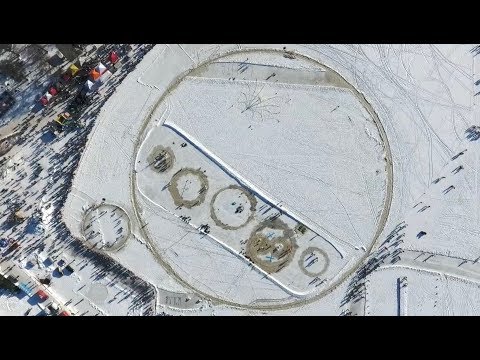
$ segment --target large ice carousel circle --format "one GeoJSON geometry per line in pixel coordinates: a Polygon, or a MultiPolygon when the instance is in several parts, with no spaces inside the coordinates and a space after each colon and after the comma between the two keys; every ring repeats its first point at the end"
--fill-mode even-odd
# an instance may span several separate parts
{"type": "Polygon", "coordinates": [[[362,95],[338,73],[315,59],[296,53],[259,49],[227,53],[200,65],[186,74],[179,74],[177,81],[169,87],[145,120],[136,142],[132,183],[132,203],[142,234],[158,262],[183,286],[217,303],[248,309],[284,309],[315,301],[332,291],[357,269],[370,252],[385,226],[392,198],[393,169],[388,139],[375,111],[362,95]],[[150,224],[154,213],[148,213],[148,222],[143,219],[148,211],[147,203],[156,206],[172,219],[177,218],[180,226],[189,225],[188,235],[171,245],[157,240],[154,228],[150,224]],[[233,154],[249,149],[255,154],[263,147],[270,152],[257,161],[253,155],[239,159],[233,154]],[[306,186],[301,181],[311,181],[315,187],[306,186]],[[261,172],[272,168],[272,174],[261,172]],[[256,160],[259,170],[252,165],[256,160]],[[231,147],[220,146],[220,142],[231,147]]]}

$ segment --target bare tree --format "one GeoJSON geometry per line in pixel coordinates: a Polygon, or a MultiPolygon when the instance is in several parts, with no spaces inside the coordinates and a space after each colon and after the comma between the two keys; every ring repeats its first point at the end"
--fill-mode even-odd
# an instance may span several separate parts
{"type": "MultiPolygon", "coordinates": [[[[263,91],[265,87],[266,83],[264,83],[260,88],[260,84],[255,79],[254,85],[246,83],[248,88],[247,92],[242,92],[242,99],[239,101],[241,105],[241,113],[251,112],[253,118],[257,117],[262,121],[269,117],[272,117],[280,113],[279,107],[280,107],[278,100],[282,97],[276,95],[268,97],[263,95],[263,91]]],[[[276,122],[279,122],[278,118],[276,122]]]]}

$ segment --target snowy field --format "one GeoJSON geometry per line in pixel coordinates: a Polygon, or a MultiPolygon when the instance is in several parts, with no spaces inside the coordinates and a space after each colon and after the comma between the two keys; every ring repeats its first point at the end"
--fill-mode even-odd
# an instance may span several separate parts
{"type": "MultiPolygon", "coordinates": [[[[474,282],[479,276],[477,234],[479,208],[478,187],[478,141],[467,138],[466,130],[480,121],[474,91],[477,59],[468,45],[157,45],[122,85],[102,109],[81,160],[63,215],[72,232],[80,237],[86,209],[103,199],[124,209],[131,223],[132,234],[120,250],[109,255],[157,288],[157,312],[170,308],[176,313],[188,314],[295,313],[339,314],[351,276],[372,248],[374,252],[404,220],[405,224],[392,253],[368,279],[364,300],[351,305],[354,313],[394,315],[437,314],[477,314],[474,282]],[[288,281],[267,277],[237,254],[243,250],[237,245],[247,239],[247,227],[226,237],[227,230],[216,229],[209,210],[187,209],[202,191],[201,175],[182,175],[176,183],[178,193],[184,192],[186,202],[180,212],[168,188],[162,189],[176,171],[206,169],[212,192],[207,191],[203,202],[206,207],[216,190],[237,183],[258,195],[257,204],[270,203],[341,249],[344,263],[336,268],[338,275],[303,301],[283,287],[288,281]],[[158,173],[142,174],[140,167],[155,145],[165,146],[175,138],[177,166],[168,177],[158,173]],[[448,293],[455,305],[422,303],[435,289],[435,277],[423,272],[446,274],[438,297],[448,293]],[[316,60],[324,66],[305,66],[296,52],[316,60]],[[189,304],[195,293],[204,300],[187,309],[179,303],[189,304]],[[391,262],[403,270],[399,273],[386,267],[391,262]],[[455,301],[460,294],[469,294],[465,301],[455,301]],[[209,234],[198,227],[208,222],[209,234]],[[275,49],[278,53],[267,55],[264,49],[275,49]],[[455,155],[468,148],[464,154],[452,160],[455,155]],[[389,183],[389,166],[394,169],[389,183]],[[336,79],[329,68],[341,75],[336,79]],[[172,300],[166,293],[183,300],[172,300]]],[[[232,218],[236,204],[228,207],[230,197],[219,197],[218,218],[236,228],[248,220],[251,212],[232,218]]],[[[311,273],[321,272],[322,251],[306,247],[295,254],[305,259],[319,258],[311,273]]],[[[248,209],[248,197],[236,192],[239,203],[248,209]]]]}
{"type": "Polygon", "coordinates": [[[478,244],[480,217],[480,195],[478,191],[480,184],[478,173],[480,166],[480,144],[476,141],[465,140],[457,149],[455,153],[438,173],[425,193],[415,201],[406,217],[406,221],[409,225],[406,231],[404,248],[423,251],[474,260],[480,257],[480,249],[478,244]],[[426,233],[419,237],[420,232],[426,233]]]}
{"type": "Polygon", "coordinates": [[[186,140],[168,127],[161,126],[152,130],[139,151],[136,163],[137,182],[142,196],[169,213],[173,214],[192,227],[191,231],[200,230],[223,245],[227,249],[247,260],[246,256],[255,257],[249,251],[252,241],[251,234],[255,233],[261,226],[266,226],[265,233],[273,237],[267,242],[288,247],[279,251],[277,256],[274,246],[263,254],[258,254],[258,262],[253,261],[258,270],[269,276],[287,291],[295,294],[302,295],[318,290],[320,279],[314,280],[319,275],[323,279],[333,279],[347,263],[346,256],[322,236],[306,228],[302,234],[299,230],[300,222],[280,212],[282,208],[276,207],[253,194],[211,161],[186,140]],[[151,156],[159,146],[168,150],[175,159],[171,167],[161,172],[152,165],[151,156]],[[311,271],[301,271],[305,266],[310,267],[319,255],[311,256],[312,264],[308,261],[299,266],[302,255],[309,248],[321,248],[322,253],[317,264],[311,267],[311,271]],[[280,239],[283,225],[292,230],[292,235],[283,244],[280,239]],[[283,250],[290,252],[282,257],[283,250]]]}
{"type": "Polygon", "coordinates": [[[451,316],[455,315],[466,316],[478,315],[480,311],[480,283],[433,272],[423,271],[395,266],[382,269],[374,273],[367,278],[366,315],[395,316],[430,316],[434,315],[451,316]]]}
{"type": "MultiPolygon", "coordinates": [[[[166,123],[182,132],[188,138],[198,143],[220,159],[261,193],[276,203],[282,203],[282,208],[289,210],[314,230],[323,233],[346,251],[352,251],[371,242],[385,201],[386,174],[380,137],[372,121],[368,119],[368,114],[348,90],[321,87],[252,82],[187,78],[166,101],[169,107],[169,114],[166,123]],[[261,117],[262,104],[258,104],[258,114],[255,103],[248,110],[250,100],[245,104],[242,94],[253,97],[261,88],[263,97],[271,98],[272,112],[261,117]]],[[[159,113],[164,112],[160,106],[159,113]]]]}

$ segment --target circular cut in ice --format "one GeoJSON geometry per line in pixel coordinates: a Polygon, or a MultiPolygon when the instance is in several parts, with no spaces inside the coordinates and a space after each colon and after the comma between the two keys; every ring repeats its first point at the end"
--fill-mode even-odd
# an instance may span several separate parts
{"type": "Polygon", "coordinates": [[[170,185],[168,188],[176,206],[191,208],[201,204],[205,200],[205,196],[208,188],[208,181],[206,176],[202,171],[193,169],[184,168],[175,174],[170,181],[170,185]]]}
{"type": "Polygon", "coordinates": [[[310,247],[305,249],[300,256],[299,262],[299,266],[305,274],[314,277],[322,275],[327,269],[329,265],[329,258],[326,252],[320,248],[314,247],[310,247]]]}
{"type": "Polygon", "coordinates": [[[97,282],[93,282],[90,286],[86,295],[91,300],[96,303],[103,303],[107,300],[109,292],[108,291],[108,287],[105,285],[97,282]]]}
{"type": "Polygon", "coordinates": [[[221,227],[228,230],[235,230],[247,224],[252,218],[254,214],[257,202],[254,196],[250,195],[247,191],[239,186],[233,185],[220,190],[214,195],[211,204],[211,216],[217,226],[221,227]]]}
{"type": "Polygon", "coordinates": [[[293,230],[288,227],[288,225],[277,219],[273,221],[266,221],[254,230],[247,242],[246,247],[246,255],[250,260],[267,273],[276,273],[289,264],[294,256],[295,252],[298,247],[295,241],[293,230]]]}
{"type": "Polygon", "coordinates": [[[109,204],[101,204],[88,211],[85,216],[82,225],[82,231],[85,241],[93,248],[101,250],[114,251],[120,249],[126,242],[130,234],[130,220],[127,214],[124,210],[117,206],[109,204]]]}
{"type": "Polygon", "coordinates": [[[173,151],[168,147],[166,148],[162,146],[156,146],[151,152],[147,159],[150,166],[154,171],[161,173],[166,172],[171,169],[175,161],[175,157],[173,151]]]}

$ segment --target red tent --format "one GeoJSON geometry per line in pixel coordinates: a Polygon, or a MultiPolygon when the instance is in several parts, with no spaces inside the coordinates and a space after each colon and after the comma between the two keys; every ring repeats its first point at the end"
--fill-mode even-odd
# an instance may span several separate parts
{"type": "Polygon", "coordinates": [[[55,96],[58,92],[56,88],[52,86],[49,90],[49,93],[54,96],[54,94],[55,96]]]}
{"type": "Polygon", "coordinates": [[[113,64],[115,64],[119,59],[119,58],[116,52],[114,51],[112,51],[109,56],[109,61],[113,64]]]}
{"type": "Polygon", "coordinates": [[[40,101],[42,104],[42,105],[46,106],[48,103],[48,99],[44,96],[42,96],[40,100],[40,101]]]}
{"type": "Polygon", "coordinates": [[[40,291],[37,291],[36,295],[38,295],[38,298],[39,296],[41,302],[42,302],[48,299],[48,295],[42,290],[38,290],[40,291]]]}

